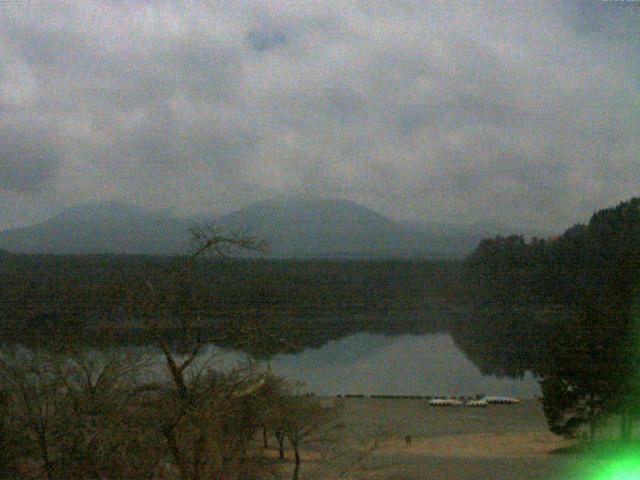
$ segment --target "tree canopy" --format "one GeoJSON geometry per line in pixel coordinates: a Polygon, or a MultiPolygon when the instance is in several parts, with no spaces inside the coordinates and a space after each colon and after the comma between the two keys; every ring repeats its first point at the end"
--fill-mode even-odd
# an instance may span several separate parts
{"type": "Polygon", "coordinates": [[[480,286],[479,295],[488,305],[547,305],[562,306],[573,314],[555,323],[554,331],[549,337],[545,359],[540,368],[544,410],[551,428],[558,433],[569,434],[581,423],[589,423],[593,434],[598,418],[613,413],[623,416],[623,433],[629,434],[628,418],[639,409],[635,399],[640,395],[638,368],[640,356],[638,345],[639,319],[638,298],[640,279],[640,198],[634,198],[615,207],[596,212],[587,225],[576,225],[557,238],[526,240],[518,236],[484,240],[467,260],[467,264],[480,286]]]}

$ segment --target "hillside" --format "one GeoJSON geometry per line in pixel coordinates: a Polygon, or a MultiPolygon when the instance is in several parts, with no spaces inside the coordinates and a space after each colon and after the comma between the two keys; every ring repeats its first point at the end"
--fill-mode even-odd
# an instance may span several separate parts
{"type": "Polygon", "coordinates": [[[43,222],[32,226],[7,230],[0,232],[0,248],[19,253],[84,254],[99,253],[156,254],[165,255],[183,252],[188,248],[188,230],[189,222],[149,212],[127,204],[112,202],[86,204],[70,208],[43,222]]]}
{"type": "Polygon", "coordinates": [[[257,235],[266,239],[270,246],[270,254],[279,257],[342,257],[346,258],[375,257],[434,257],[447,256],[446,252],[433,248],[429,238],[420,232],[412,230],[371,210],[352,201],[336,199],[294,198],[280,198],[254,204],[218,219],[218,225],[227,230],[249,229],[257,235]]]}
{"type": "Polygon", "coordinates": [[[189,218],[177,218],[164,214],[154,213],[126,204],[113,202],[86,204],[68,209],[46,221],[32,226],[0,232],[0,248],[14,252],[68,254],[111,253],[170,255],[188,252],[189,248],[188,228],[203,223],[203,218],[224,232],[247,230],[267,241],[270,247],[269,256],[281,258],[459,258],[469,253],[484,235],[476,229],[457,226],[408,224],[392,220],[366,207],[348,200],[311,197],[282,197],[253,204],[224,216],[200,215],[189,218]]]}

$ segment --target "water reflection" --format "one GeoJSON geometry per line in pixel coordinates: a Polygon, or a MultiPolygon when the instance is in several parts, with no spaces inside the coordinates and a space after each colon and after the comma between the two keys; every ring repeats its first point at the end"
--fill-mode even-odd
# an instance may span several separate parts
{"type": "MultiPolygon", "coordinates": [[[[249,353],[265,365],[270,364],[274,371],[296,381],[306,382],[308,390],[324,395],[345,393],[395,395],[472,395],[478,393],[532,397],[540,393],[538,385],[530,371],[538,371],[544,357],[546,339],[553,328],[557,315],[526,308],[522,311],[487,309],[482,311],[447,306],[422,310],[364,315],[343,315],[323,318],[307,317],[298,318],[260,317],[247,324],[236,324],[233,319],[210,326],[204,325],[185,333],[183,329],[167,329],[162,332],[176,353],[191,351],[193,340],[209,342],[208,353],[215,353],[216,360],[230,366],[246,360],[249,353]],[[496,378],[490,374],[508,375],[513,378],[496,378]],[[234,349],[248,354],[228,353],[234,349]]],[[[149,349],[157,353],[156,340],[146,328],[131,328],[73,332],[73,341],[87,344],[98,350],[119,347],[149,349]]],[[[27,329],[26,334],[18,337],[29,348],[42,348],[43,339],[58,338],[55,328],[49,332],[45,329],[27,329]]],[[[162,357],[158,357],[157,366],[163,365],[162,357]]]]}
{"type": "MultiPolygon", "coordinates": [[[[350,393],[361,394],[455,396],[482,393],[489,395],[510,395],[522,398],[531,398],[539,394],[539,387],[533,375],[528,373],[521,379],[500,378],[484,375],[460,350],[448,334],[406,335],[389,336],[369,333],[359,333],[330,341],[319,348],[305,350],[299,353],[275,355],[268,363],[273,371],[295,381],[305,382],[307,390],[320,395],[330,395],[350,393]]],[[[229,365],[242,359],[241,355],[226,352],[224,363],[229,365]]]]}

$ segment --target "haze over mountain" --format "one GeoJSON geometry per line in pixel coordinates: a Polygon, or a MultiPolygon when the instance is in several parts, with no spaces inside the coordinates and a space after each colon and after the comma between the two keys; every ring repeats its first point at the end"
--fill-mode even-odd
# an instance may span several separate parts
{"type": "Polygon", "coordinates": [[[186,220],[147,211],[125,203],[113,202],[101,202],[84,204],[66,209],[61,213],[45,221],[32,226],[7,230],[0,232],[0,247],[13,252],[28,253],[78,254],[104,253],[151,254],[167,255],[185,252],[188,245],[187,231],[190,223],[186,220]]]}
{"type": "Polygon", "coordinates": [[[340,199],[323,199],[299,197],[274,199],[254,204],[218,219],[218,224],[226,230],[249,229],[267,240],[272,254],[278,256],[301,257],[377,257],[381,256],[398,257],[425,256],[442,255],[430,246],[429,239],[373,211],[354,202],[340,199]]]}
{"type": "Polygon", "coordinates": [[[113,202],[86,204],[70,208],[44,222],[28,227],[0,231],[0,247],[14,252],[35,253],[114,253],[167,255],[185,253],[189,250],[189,227],[207,222],[226,232],[246,230],[268,241],[270,257],[344,257],[351,258],[412,257],[429,258],[460,257],[470,252],[483,237],[505,232],[489,231],[485,228],[438,224],[428,225],[410,224],[392,220],[368,208],[348,200],[297,196],[277,198],[257,203],[223,216],[207,216],[203,214],[189,218],[177,218],[171,215],[147,211],[128,204],[113,202]]]}

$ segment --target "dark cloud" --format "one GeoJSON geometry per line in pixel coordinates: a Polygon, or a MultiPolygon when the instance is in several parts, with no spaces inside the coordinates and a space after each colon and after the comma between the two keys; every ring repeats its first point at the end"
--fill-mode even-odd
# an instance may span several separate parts
{"type": "Polygon", "coordinates": [[[254,30],[251,30],[246,36],[248,42],[256,51],[264,51],[284,45],[286,43],[287,39],[285,32],[276,30],[262,29],[258,29],[254,30]]]}
{"type": "MultiPolygon", "coordinates": [[[[213,0],[192,5],[169,2],[100,2],[4,5],[0,22],[0,111],[7,120],[0,124],[0,186],[19,212],[82,201],[112,198],[181,211],[225,210],[277,193],[306,191],[348,197],[387,213],[423,220],[491,221],[530,228],[561,229],[599,209],[637,193],[639,136],[637,117],[640,85],[640,10],[634,2],[531,2],[506,6],[500,2],[333,2],[229,1],[213,0]]],[[[4,226],[21,222],[2,217],[4,226]]]]}

